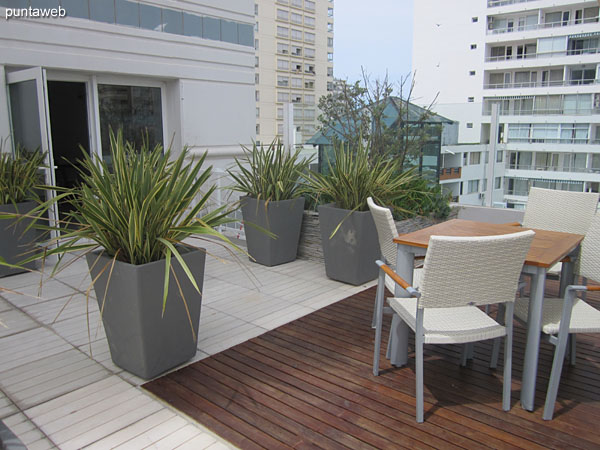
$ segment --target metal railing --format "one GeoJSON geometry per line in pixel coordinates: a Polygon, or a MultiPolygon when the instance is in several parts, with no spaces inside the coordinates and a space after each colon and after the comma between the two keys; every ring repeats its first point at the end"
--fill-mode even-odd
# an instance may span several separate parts
{"type": "Polygon", "coordinates": [[[492,7],[496,7],[526,2],[533,1],[535,0],[488,0],[487,5],[488,8],[492,7]]]}
{"type": "Polygon", "coordinates": [[[518,170],[543,171],[557,172],[576,173],[600,173],[600,168],[591,168],[563,167],[555,166],[533,165],[514,164],[506,163],[506,169],[518,170]]]}
{"type": "Polygon", "coordinates": [[[485,58],[485,62],[495,62],[511,60],[526,59],[534,59],[547,58],[559,56],[567,56],[589,54],[595,54],[599,52],[600,48],[593,47],[595,48],[582,49],[566,50],[555,51],[553,52],[536,53],[532,53],[520,55],[509,55],[493,56],[489,56],[485,58]]]}
{"type": "MultiPolygon", "coordinates": [[[[507,110],[500,109],[499,114],[502,115],[513,115],[517,116],[528,115],[593,115],[600,114],[600,109],[596,108],[567,109],[563,108],[558,108],[556,109],[535,109],[507,110]]],[[[491,115],[491,109],[485,108],[483,111],[483,115],[491,115]]]]}
{"type": "Polygon", "coordinates": [[[508,137],[507,143],[542,143],[546,144],[550,143],[561,144],[600,144],[600,140],[596,139],[578,138],[529,138],[531,137],[524,138],[508,137]]]}
{"type": "Polygon", "coordinates": [[[571,86],[578,86],[585,85],[600,84],[600,79],[583,79],[579,80],[570,80],[548,81],[519,82],[505,83],[492,83],[484,84],[484,89],[497,89],[520,88],[540,87],[571,86]]]}
{"type": "Polygon", "coordinates": [[[453,167],[449,168],[444,168],[440,169],[439,176],[439,180],[457,179],[461,177],[461,167],[453,167]]]}
{"type": "Polygon", "coordinates": [[[552,28],[585,24],[590,23],[598,23],[600,18],[598,15],[594,17],[566,20],[561,20],[554,22],[540,23],[525,25],[507,26],[507,27],[492,29],[494,28],[488,28],[486,32],[488,34],[499,34],[534,30],[552,28]]]}

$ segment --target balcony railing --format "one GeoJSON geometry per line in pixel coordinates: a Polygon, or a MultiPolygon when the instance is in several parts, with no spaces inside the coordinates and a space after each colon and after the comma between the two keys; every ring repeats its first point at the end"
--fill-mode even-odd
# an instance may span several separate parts
{"type": "Polygon", "coordinates": [[[586,18],[566,20],[562,20],[554,22],[540,23],[525,25],[509,26],[501,28],[491,29],[487,29],[487,34],[499,34],[525,31],[560,27],[577,25],[591,23],[599,23],[599,16],[586,18]]]}
{"type": "Polygon", "coordinates": [[[487,4],[488,8],[492,7],[496,7],[526,2],[533,1],[535,0],[488,0],[487,4]]]}
{"type": "Polygon", "coordinates": [[[563,50],[551,52],[537,53],[532,53],[520,55],[509,55],[493,56],[489,56],[485,58],[485,62],[494,62],[510,60],[527,59],[539,59],[562,56],[567,56],[589,54],[595,54],[599,52],[600,48],[596,48],[581,49],[567,50],[563,50]]]}
{"type": "Polygon", "coordinates": [[[439,180],[457,179],[461,177],[461,167],[453,167],[449,168],[444,168],[440,169],[439,176],[439,180]]]}
{"type": "Polygon", "coordinates": [[[587,168],[567,167],[551,166],[537,165],[533,165],[513,164],[507,163],[506,166],[507,169],[519,170],[540,171],[560,172],[575,173],[600,173],[600,168],[587,168]]]}
{"type": "MultiPolygon", "coordinates": [[[[507,110],[500,109],[499,114],[502,115],[515,115],[519,116],[528,115],[593,115],[600,114],[600,108],[590,108],[572,109],[558,108],[556,109],[535,109],[507,110]]],[[[491,115],[491,109],[486,108],[483,112],[484,115],[491,115]]]]}
{"type": "Polygon", "coordinates": [[[600,144],[600,139],[574,138],[528,138],[509,137],[507,143],[542,143],[547,144],[551,143],[558,144],[600,144]]]}
{"type": "Polygon", "coordinates": [[[547,87],[562,86],[576,86],[585,85],[600,84],[600,79],[583,79],[579,80],[570,80],[548,81],[519,82],[507,83],[492,83],[484,84],[484,89],[498,89],[521,88],[547,87]]]}

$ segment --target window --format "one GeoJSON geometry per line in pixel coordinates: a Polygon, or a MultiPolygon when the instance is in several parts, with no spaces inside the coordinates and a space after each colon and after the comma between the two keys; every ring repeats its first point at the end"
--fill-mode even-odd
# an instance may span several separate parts
{"type": "Polygon", "coordinates": [[[123,139],[134,144],[136,149],[142,146],[142,139],[146,139],[151,148],[157,144],[163,144],[163,133],[161,91],[160,87],[124,86],[120,85],[98,84],[98,91],[100,122],[100,132],[102,151],[104,159],[110,154],[109,133],[110,127],[114,130],[123,129],[123,139]],[[143,114],[135,113],[142,110],[143,114]]]}
{"type": "Polygon", "coordinates": [[[328,67],[327,70],[327,76],[332,77],[333,77],[333,67],[328,67]]]}
{"type": "Polygon", "coordinates": [[[501,189],[502,187],[502,177],[496,177],[495,180],[494,185],[494,189],[501,189]]]}
{"type": "Polygon", "coordinates": [[[285,76],[278,75],[277,78],[277,86],[284,87],[288,87],[289,85],[289,77],[285,76]]]}
{"type": "Polygon", "coordinates": [[[293,88],[302,88],[302,79],[300,78],[292,78],[292,84],[291,84],[293,88]]]}
{"type": "Polygon", "coordinates": [[[315,10],[315,2],[310,0],[305,0],[304,3],[304,5],[305,9],[313,11],[315,10]]]}
{"type": "Polygon", "coordinates": [[[292,94],[291,101],[293,103],[301,103],[302,101],[302,95],[300,94],[292,94]]]}
{"type": "Polygon", "coordinates": [[[282,119],[284,114],[283,113],[283,108],[277,108],[277,117],[278,119],[282,119]]]}
{"type": "Polygon", "coordinates": [[[333,91],[333,82],[327,82],[327,91],[329,92],[333,91]]]}
{"type": "Polygon", "coordinates": [[[302,47],[298,46],[292,46],[292,50],[291,54],[294,56],[302,56],[302,47]]]}
{"type": "Polygon", "coordinates": [[[302,31],[298,30],[292,29],[291,34],[291,38],[295,40],[302,40],[302,31]]]}
{"type": "Polygon", "coordinates": [[[329,47],[333,47],[334,42],[332,37],[328,37],[327,40],[327,46],[329,47]]]}
{"type": "Polygon", "coordinates": [[[499,150],[496,153],[496,162],[500,163],[501,162],[503,161],[503,151],[499,150]]]}
{"type": "Polygon", "coordinates": [[[289,37],[289,29],[286,27],[277,26],[277,36],[280,37],[289,37]]]}
{"type": "Polygon", "coordinates": [[[470,155],[470,160],[469,164],[472,165],[476,165],[480,164],[481,156],[481,152],[471,152],[470,155]]]}
{"type": "Polygon", "coordinates": [[[304,24],[305,26],[314,27],[315,25],[315,18],[307,16],[305,16],[304,19],[304,24]]]}
{"type": "Polygon", "coordinates": [[[311,105],[315,103],[315,96],[310,94],[306,94],[304,97],[304,101],[306,105],[307,104],[311,105]]]}
{"type": "Polygon", "coordinates": [[[256,90],[255,93],[255,100],[258,101],[260,100],[260,95],[258,90],[256,90]]]}
{"type": "Polygon", "coordinates": [[[333,23],[329,22],[327,24],[327,31],[329,32],[333,32],[333,23]]]}
{"type": "Polygon", "coordinates": [[[329,7],[328,10],[328,17],[333,17],[333,8],[329,7]]]}
{"type": "Polygon", "coordinates": [[[332,52],[328,52],[327,57],[328,61],[331,62],[333,61],[333,54],[332,52]]]}
{"type": "Polygon", "coordinates": [[[315,85],[313,80],[308,80],[304,82],[304,87],[308,89],[314,89],[314,87],[315,85]]]}
{"type": "Polygon", "coordinates": [[[259,74],[257,73],[255,73],[255,84],[259,84],[259,74]]]}
{"type": "Polygon", "coordinates": [[[304,38],[305,42],[314,43],[315,41],[315,34],[313,33],[305,32],[304,34],[304,38]]]}
{"type": "Polygon", "coordinates": [[[303,1],[301,0],[292,0],[292,6],[293,6],[297,7],[302,8],[303,4],[303,1]]]}
{"type": "Polygon", "coordinates": [[[289,16],[289,15],[288,11],[279,9],[277,9],[277,19],[283,20],[287,21],[289,16]]]}
{"type": "Polygon", "coordinates": [[[478,21],[478,17],[472,17],[472,21],[473,23],[477,23],[478,21]]]}
{"type": "Polygon", "coordinates": [[[474,97],[468,97],[468,102],[474,102],[474,97]]]}
{"type": "Polygon", "coordinates": [[[300,24],[301,25],[303,21],[303,18],[301,14],[293,13],[292,11],[290,18],[291,22],[296,24],[300,24]]]}
{"type": "Polygon", "coordinates": [[[255,50],[258,50],[259,48],[259,41],[260,40],[256,39],[255,38],[254,45],[255,50]]]}
{"type": "Polygon", "coordinates": [[[293,72],[298,73],[302,71],[302,64],[300,63],[295,63],[294,65],[293,63],[292,70],[293,72]]]}
{"type": "Polygon", "coordinates": [[[255,67],[259,67],[259,57],[257,56],[255,56],[255,67]]]}
{"type": "Polygon", "coordinates": [[[255,4],[254,7],[254,11],[255,15],[258,15],[259,8],[258,4],[255,4]]]}
{"type": "Polygon", "coordinates": [[[473,123],[467,123],[466,126],[466,128],[470,129],[473,128],[473,123]]]}
{"type": "Polygon", "coordinates": [[[469,71],[469,75],[471,76],[475,76],[476,75],[476,71],[469,71]]]}
{"type": "Polygon", "coordinates": [[[278,135],[282,135],[283,133],[283,124],[278,124],[277,127],[277,133],[278,135]]]}
{"type": "Polygon", "coordinates": [[[256,118],[259,118],[260,114],[260,108],[258,107],[256,107],[256,118]]]}
{"type": "Polygon", "coordinates": [[[282,70],[289,70],[289,61],[287,60],[278,59],[277,62],[277,69],[282,70]]]}
{"type": "Polygon", "coordinates": [[[314,76],[315,72],[315,66],[311,64],[305,64],[305,73],[313,74],[314,76]]]}
{"type": "Polygon", "coordinates": [[[315,118],[315,110],[313,109],[305,109],[304,112],[304,118],[307,120],[314,120],[315,118]]]}
{"type": "Polygon", "coordinates": [[[471,50],[477,49],[477,44],[471,44],[470,47],[471,50]]]}
{"type": "Polygon", "coordinates": [[[469,180],[468,183],[468,187],[467,194],[475,193],[479,192],[479,180],[469,180]]]}
{"type": "Polygon", "coordinates": [[[289,102],[289,93],[285,92],[278,92],[277,95],[277,101],[280,102],[289,102]]]}
{"type": "Polygon", "coordinates": [[[259,135],[260,133],[260,125],[258,124],[256,124],[256,130],[255,128],[256,135],[259,135]]]}
{"type": "Polygon", "coordinates": [[[310,58],[314,58],[315,56],[315,49],[311,48],[306,48],[305,47],[304,52],[305,57],[310,58]]]}
{"type": "Polygon", "coordinates": [[[283,54],[288,54],[289,52],[289,45],[287,44],[278,43],[277,46],[277,52],[283,54]]]}

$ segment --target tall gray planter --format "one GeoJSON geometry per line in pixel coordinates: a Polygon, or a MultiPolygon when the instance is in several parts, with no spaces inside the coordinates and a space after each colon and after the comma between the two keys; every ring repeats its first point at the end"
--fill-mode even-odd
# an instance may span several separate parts
{"type": "Polygon", "coordinates": [[[376,278],[378,274],[378,269],[375,262],[381,256],[377,232],[370,211],[362,212],[355,211],[351,213],[347,210],[338,208],[333,204],[318,206],[321,237],[326,271],[328,277],[335,280],[355,285],[359,285],[376,278]],[[341,222],[340,227],[334,236],[330,239],[332,233],[341,222]]]}
{"type": "MultiPolygon", "coordinates": [[[[17,219],[0,219],[0,255],[9,263],[14,264],[32,255],[29,253],[33,250],[38,233],[36,229],[31,229],[25,232],[26,227],[31,223],[31,219],[24,219],[18,222],[17,219]]],[[[16,210],[14,205],[10,204],[0,205],[0,213],[11,213],[27,214],[36,206],[36,202],[24,202],[16,204],[16,210]]],[[[12,275],[25,272],[29,269],[35,268],[35,262],[31,262],[18,269],[0,265],[0,277],[12,275]]]]}
{"type": "Polygon", "coordinates": [[[305,200],[303,197],[293,199],[267,202],[246,196],[241,198],[241,207],[243,216],[248,252],[256,262],[266,266],[273,266],[296,260],[305,200]],[[271,237],[263,231],[252,226],[256,225],[274,234],[276,238],[271,237]]]}
{"type": "MultiPolygon", "coordinates": [[[[112,258],[102,254],[96,262],[99,252],[87,254],[87,260],[93,280],[106,266],[107,268],[95,283],[94,288],[100,309],[106,291],[106,298],[102,319],[106,333],[113,362],[118,366],[144,379],[152,378],[191,359],[196,353],[198,331],[202,297],[195,289],[175,257],[172,257],[171,262],[185,297],[194,331],[193,335],[189,319],[176,282],[171,272],[165,311],[162,317],[165,264],[164,260],[136,266],[117,260],[108,281],[112,258]]],[[[187,251],[180,248],[184,260],[190,269],[201,292],[202,291],[205,265],[205,249],[187,251]]]]}

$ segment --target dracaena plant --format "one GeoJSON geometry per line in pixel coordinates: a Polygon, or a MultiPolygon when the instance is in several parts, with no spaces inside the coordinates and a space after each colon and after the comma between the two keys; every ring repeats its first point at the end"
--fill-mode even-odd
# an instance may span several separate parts
{"type": "Polygon", "coordinates": [[[124,141],[121,131],[116,135],[110,132],[110,164],[99,158],[92,157],[84,151],[79,169],[83,181],[76,189],[65,189],[53,187],[59,193],[55,198],[38,206],[37,211],[40,215],[59,201],[69,201],[71,208],[62,223],[55,227],[38,225],[47,231],[60,231],[60,238],[51,241],[41,254],[34,255],[30,259],[57,255],[61,257],[67,253],[79,251],[87,252],[100,249],[113,259],[137,265],[165,259],[164,301],[166,301],[172,256],[178,260],[194,287],[198,289],[189,268],[180,255],[177,244],[194,247],[190,242],[183,243],[184,239],[214,236],[235,247],[225,236],[214,229],[230,221],[225,205],[208,212],[209,200],[216,187],[206,185],[211,175],[212,166],[202,169],[207,153],[191,163],[187,147],[173,160],[171,148],[164,150],[160,144],[151,149],[146,141],[139,149],[124,141]]]}
{"type": "Polygon", "coordinates": [[[287,151],[282,143],[278,140],[274,140],[267,148],[254,143],[251,149],[243,146],[244,158],[235,158],[234,170],[229,168],[228,173],[235,182],[231,189],[245,194],[256,199],[268,201],[276,201],[292,199],[298,197],[302,191],[301,180],[306,173],[313,158],[300,158],[301,148],[293,152],[287,151]]]}
{"type": "Polygon", "coordinates": [[[339,142],[334,149],[334,163],[329,162],[329,171],[325,174],[311,171],[308,180],[308,187],[311,194],[318,203],[324,203],[333,202],[339,208],[354,211],[368,211],[367,198],[372,197],[376,203],[381,205],[392,206],[399,211],[405,211],[402,205],[394,204],[394,201],[413,188],[412,181],[416,178],[413,170],[403,171],[397,159],[389,156],[370,156],[369,146],[360,143],[352,147],[339,142]]]}
{"type": "Polygon", "coordinates": [[[45,154],[38,151],[28,152],[19,145],[17,145],[14,155],[9,152],[4,152],[2,142],[0,142],[0,204],[15,204],[33,200],[38,200],[38,195],[36,189],[40,184],[40,168],[44,166],[45,154]]]}

